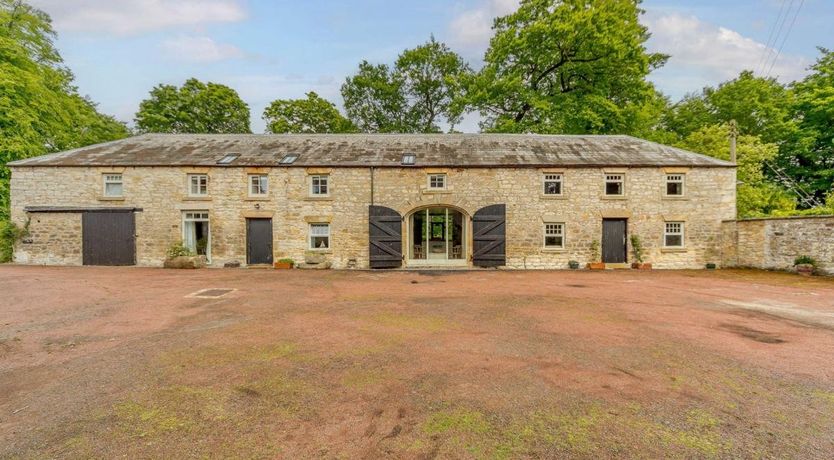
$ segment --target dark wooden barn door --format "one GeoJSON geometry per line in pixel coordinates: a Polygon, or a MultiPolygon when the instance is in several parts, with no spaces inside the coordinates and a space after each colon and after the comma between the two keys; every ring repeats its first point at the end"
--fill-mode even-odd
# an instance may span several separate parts
{"type": "Polygon", "coordinates": [[[402,218],[398,212],[387,207],[371,205],[369,209],[369,256],[371,268],[396,268],[402,266],[402,218]]]}
{"type": "Polygon", "coordinates": [[[627,219],[603,219],[603,226],[602,253],[602,261],[606,263],[625,263],[627,259],[627,246],[626,242],[627,226],[627,219]]]}
{"type": "Polygon", "coordinates": [[[497,204],[482,208],[473,215],[473,264],[482,267],[489,267],[502,266],[506,264],[506,204],[497,204]]]}
{"type": "Polygon", "coordinates": [[[134,265],[136,261],[135,230],[135,215],[132,210],[123,212],[102,212],[90,211],[82,213],[82,261],[84,265],[96,265],[113,266],[134,265]]]}
{"type": "Polygon", "coordinates": [[[258,264],[273,264],[273,234],[272,219],[266,218],[246,218],[247,230],[247,263],[251,265],[258,264]]]}

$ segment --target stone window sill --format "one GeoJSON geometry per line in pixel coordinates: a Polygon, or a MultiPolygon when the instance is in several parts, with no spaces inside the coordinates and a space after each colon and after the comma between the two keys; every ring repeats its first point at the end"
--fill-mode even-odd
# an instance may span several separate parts
{"type": "Polygon", "coordinates": [[[329,196],[309,196],[304,199],[306,201],[333,201],[332,197],[328,195],[329,196]]]}
{"type": "Polygon", "coordinates": [[[675,201],[689,201],[690,199],[689,197],[685,196],[664,195],[663,197],[662,195],[662,200],[675,201]]]}
{"type": "Polygon", "coordinates": [[[623,195],[602,195],[601,194],[600,199],[605,200],[627,200],[628,198],[627,196],[623,195]]]}
{"type": "Polygon", "coordinates": [[[565,253],[568,251],[564,248],[543,248],[542,251],[544,253],[553,253],[557,254],[561,253],[565,253]]]}
{"type": "Polygon", "coordinates": [[[249,196],[244,199],[244,201],[272,201],[272,198],[268,196],[264,195],[265,196],[249,196]]]}
{"type": "Polygon", "coordinates": [[[328,248],[329,249],[307,249],[308,252],[318,254],[323,254],[325,255],[334,253],[332,249],[328,248]]]}
{"type": "Polygon", "coordinates": [[[425,189],[421,192],[424,194],[451,194],[452,192],[451,190],[447,189],[425,189]]]}
{"type": "Polygon", "coordinates": [[[117,197],[105,196],[102,196],[98,197],[99,202],[100,201],[125,201],[125,197],[117,197]]]}
{"type": "Polygon", "coordinates": [[[213,199],[209,196],[187,196],[183,198],[183,201],[210,201],[213,199]]]}
{"type": "Polygon", "coordinates": [[[546,200],[566,200],[569,198],[565,195],[551,195],[544,194],[540,195],[540,198],[546,200]]]}
{"type": "Polygon", "coordinates": [[[661,248],[661,253],[684,253],[688,252],[688,248],[669,248],[663,247],[665,248],[661,248]]]}

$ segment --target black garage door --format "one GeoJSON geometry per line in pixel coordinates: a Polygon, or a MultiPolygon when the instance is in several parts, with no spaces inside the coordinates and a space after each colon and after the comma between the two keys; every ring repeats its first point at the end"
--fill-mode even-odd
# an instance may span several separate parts
{"type": "Polygon", "coordinates": [[[111,266],[132,265],[136,264],[135,247],[135,215],[132,209],[128,211],[87,211],[82,214],[82,249],[84,265],[102,265],[111,266]]]}

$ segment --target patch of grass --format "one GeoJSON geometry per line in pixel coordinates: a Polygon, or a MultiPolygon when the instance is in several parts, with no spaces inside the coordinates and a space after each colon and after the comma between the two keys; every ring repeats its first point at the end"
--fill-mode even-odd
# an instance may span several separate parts
{"type": "Polygon", "coordinates": [[[813,392],[813,395],[818,398],[822,399],[830,403],[834,404],[834,392],[827,391],[821,390],[817,390],[813,392]]]}
{"type": "Polygon", "coordinates": [[[374,386],[382,382],[387,378],[388,374],[382,370],[374,369],[353,368],[349,370],[342,376],[341,381],[345,387],[353,389],[362,389],[374,386]]]}
{"type": "Polygon", "coordinates": [[[188,421],[183,419],[174,414],[160,408],[147,406],[143,404],[133,401],[127,401],[115,405],[114,410],[116,416],[119,423],[123,428],[134,436],[145,438],[154,436],[171,431],[188,429],[192,424],[188,421]]]}
{"type": "Polygon", "coordinates": [[[415,331],[438,332],[448,327],[448,322],[443,316],[426,315],[422,316],[410,315],[392,312],[384,312],[373,315],[370,319],[374,322],[378,323],[382,325],[404,329],[411,331],[415,331]]]}
{"type": "Polygon", "coordinates": [[[486,419],[483,413],[476,411],[459,409],[451,411],[444,411],[433,413],[423,425],[422,430],[429,435],[437,435],[452,432],[467,434],[481,435],[489,432],[492,428],[490,424],[486,419]]]}

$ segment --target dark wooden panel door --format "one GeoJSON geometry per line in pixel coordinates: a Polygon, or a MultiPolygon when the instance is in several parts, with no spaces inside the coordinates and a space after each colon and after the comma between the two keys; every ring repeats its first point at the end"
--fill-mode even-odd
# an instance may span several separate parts
{"type": "Polygon", "coordinates": [[[396,268],[402,266],[402,218],[396,210],[382,206],[371,205],[369,209],[369,256],[371,268],[396,268]]]}
{"type": "Polygon", "coordinates": [[[114,266],[135,265],[136,261],[135,228],[135,215],[132,211],[126,212],[106,212],[92,211],[82,213],[82,261],[84,265],[95,265],[114,266]]]}
{"type": "Polygon", "coordinates": [[[257,264],[273,264],[273,234],[272,219],[266,218],[246,218],[247,230],[247,263],[252,265],[257,264]]]}
{"type": "Polygon", "coordinates": [[[506,204],[497,204],[482,208],[473,215],[473,264],[482,267],[493,267],[506,265],[506,204]]]}
{"type": "Polygon", "coordinates": [[[369,253],[371,268],[396,268],[402,266],[403,260],[403,219],[398,212],[390,208],[372,205],[368,210],[368,220],[369,224],[368,231],[370,240],[369,253]]]}
{"type": "Polygon", "coordinates": [[[623,219],[603,219],[603,226],[602,251],[602,261],[606,263],[625,263],[627,259],[627,246],[626,242],[627,224],[627,220],[623,219]]]}

